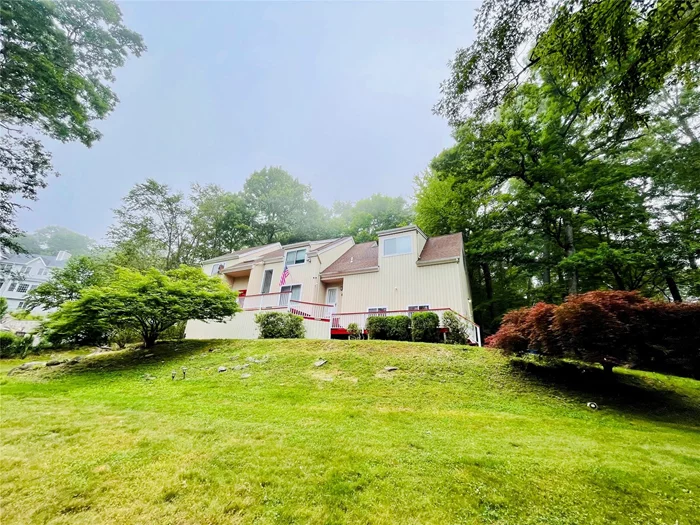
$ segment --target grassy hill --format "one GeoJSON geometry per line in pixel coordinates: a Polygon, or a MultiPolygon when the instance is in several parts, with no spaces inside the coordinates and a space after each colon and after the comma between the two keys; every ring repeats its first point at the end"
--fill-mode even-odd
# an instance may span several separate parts
{"type": "Polygon", "coordinates": [[[1,362],[1,470],[2,524],[54,523],[77,524],[113,523],[174,524],[275,523],[470,524],[689,524],[700,515],[700,381],[620,370],[614,383],[603,383],[596,370],[564,366],[553,368],[508,359],[491,350],[405,343],[326,341],[190,341],[158,345],[155,349],[101,354],[73,364],[5,374],[20,361],[1,362]],[[313,365],[320,357],[328,362],[319,368],[313,365]],[[588,409],[588,401],[597,402],[599,410],[588,409]]]}

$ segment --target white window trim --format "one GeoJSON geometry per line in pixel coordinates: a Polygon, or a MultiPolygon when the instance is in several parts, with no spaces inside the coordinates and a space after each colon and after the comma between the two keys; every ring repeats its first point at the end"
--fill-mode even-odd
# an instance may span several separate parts
{"type": "Polygon", "coordinates": [[[400,235],[395,237],[391,237],[388,239],[384,239],[383,242],[381,251],[382,253],[382,257],[389,257],[409,255],[413,253],[413,240],[411,235],[400,235]],[[387,240],[392,239],[397,239],[403,237],[409,238],[411,246],[409,251],[400,253],[390,254],[389,255],[385,254],[385,244],[387,240]]]}
{"type": "Polygon", "coordinates": [[[381,313],[380,311],[372,312],[370,312],[371,309],[375,309],[379,310],[380,309],[384,309],[384,313],[388,312],[388,306],[372,306],[367,308],[367,313],[381,313]]]}
{"type": "Polygon", "coordinates": [[[260,294],[271,293],[273,280],[274,276],[274,269],[264,269],[261,284],[260,290],[260,294]],[[270,290],[267,291],[269,292],[263,292],[265,283],[265,276],[267,272],[271,272],[270,285],[270,290]]]}
{"type": "MultiPolygon", "coordinates": [[[[425,303],[421,303],[419,304],[415,304],[407,305],[407,308],[405,309],[409,310],[412,307],[418,308],[422,306],[427,306],[427,309],[430,310],[430,304],[425,303]]],[[[414,311],[420,311],[418,309],[414,311]]]]}
{"type": "Polygon", "coordinates": [[[308,254],[308,248],[298,248],[296,249],[292,249],[285,251],[283,262],[287,267],[294,266],[302,265],[306,263],[306,261],[308,254]],[[288,264],[286,262],[288,253],[293,252],[301,251],[302,250],[306,251],[305,252],[304,259],[305,260],[300,263],[288,264]]]}
{"type": "MultiPolygon", "coordinates": [[[[288,287],[300,286],[300,291],[299,295],[300,299],[297,301],[303,301],[303,284],[301,283],[287,283],[284,285],[280,286],[280,298],[278,304],[282,302],[282,299],[284,295],[281,288],[288,287]]],[[[292,298],[292,294],[290,289],[289,298],[287,302],[287,307],[292,298]]],[[[280,306],[282,306],[281,303],[280,306]]]]}
{"type": "Polygon", "coordinates": [[[336,290],[336,305],[337,305],[340,293],[340,288],[337,286],[334,286],[326,288],[326,293],[325,298],[326,304],[331,304],[329,303],[328,302],[328,292],[333,289],[336,290]]]}

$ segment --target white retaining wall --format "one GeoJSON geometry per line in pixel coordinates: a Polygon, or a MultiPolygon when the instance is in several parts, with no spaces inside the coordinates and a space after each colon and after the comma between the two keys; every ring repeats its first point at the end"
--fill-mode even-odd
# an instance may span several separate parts
{"type": "MultiPolygon", "coordinates": [[[[253,320],[258,311],[243,311],[237,313],[234,317],[224,323],[197,321],[188,321],[186,329],[186,339],[257,339],[259,335],[258,327],[253,320]]],[[[306,338],[311,339],[330,339],[330,322],[310,320],[304,319],[304,324],[306,331],[306,338]]]]}

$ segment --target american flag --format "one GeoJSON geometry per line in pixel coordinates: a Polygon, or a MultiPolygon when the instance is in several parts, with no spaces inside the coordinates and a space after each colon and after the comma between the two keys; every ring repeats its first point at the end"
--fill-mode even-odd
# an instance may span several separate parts
{"type": "Polygon", "coordinates": [[[289,270],[286,264],[280,278],[280,286],[284,286],[286,284],[286,280],[287,278],[290,274],[289,270]]]}

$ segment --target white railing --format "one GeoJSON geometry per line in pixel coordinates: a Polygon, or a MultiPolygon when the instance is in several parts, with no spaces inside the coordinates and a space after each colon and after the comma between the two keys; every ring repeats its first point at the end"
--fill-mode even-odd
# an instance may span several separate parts
{"type": "Polygon", "coordinates": [[[287,309],[288,303],[292,292],[279,292],[277,293],[259,294],[253,295],[239,296],[238,299],[239,304],[243,310],[283,309],[287,309]]]}
{"type": "Polygon", "coordinates": [[[440,308],[424,310],[396,310],[376,313],[362,312],[334,313],[331,318],[331,329],[347,329],[350,324],[355,323],[361,331],[365,330],[367,318],[371,317],[393,315],[405,315],[409,316],[415,313],[428,311],[436,313],[440,319],[440,328],[445,328],[443,318],[444,312],[451,311],[466,325],[467,336],[471,343],[482,346],[480,327],[474,322],[449,308],[440,308]]]}
{"type": "Polygon", "coordinates": [[[296,315],[300,315],[306,318],[324,320],[330,320],[331,316],[333,313],[334,306],[329,304],[315,303],[306,302],[290,299],[288,310],[296,315]]]}

